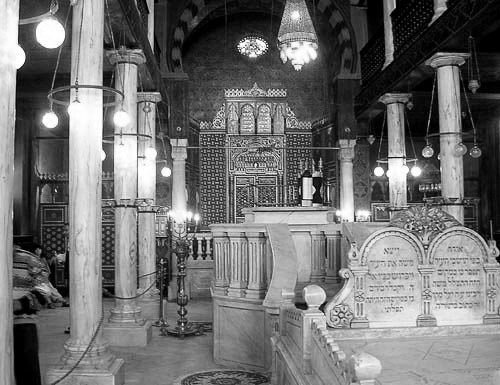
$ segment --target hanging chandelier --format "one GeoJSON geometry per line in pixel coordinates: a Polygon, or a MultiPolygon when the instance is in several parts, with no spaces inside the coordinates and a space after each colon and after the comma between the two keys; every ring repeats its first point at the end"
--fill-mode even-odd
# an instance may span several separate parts
{"type": "Polygon", "coordinates": [[[318,41],[313,24],[306,5],[305,0],[287,0],[285,6],[278,35],[278,46],[280,50],[280,57],[283,63],[290,61],[296,71],[300,71],[303,65],[317,58],[318,41]]]}

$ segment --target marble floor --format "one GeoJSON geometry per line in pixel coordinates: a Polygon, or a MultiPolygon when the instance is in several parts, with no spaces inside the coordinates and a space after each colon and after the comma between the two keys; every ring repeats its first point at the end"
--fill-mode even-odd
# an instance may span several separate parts
{"type": "MultiPolygon", "coordinates": [[[[153,328],[153,336],[151,342],[145,347],[111,347],[110,349],[116,356],[125,360],[125,384],[172,385],[177,378],[194,372],[223,367],[215,364],[213,360],[213,332],[207,332],[203,335],[187,337],[183,340],[170,336],[160,336],[159,328],[153,328]]],[[[52,364],[57,363],[64,351],[63,346],[69,335],[63,333],[69,322],[69,308],[58,308],[54,309],[44,309],[39,314],[39,334],[41,371],[43,377],[52,364]]],[[[193,321],[212,321],[212,304],[210,299],[203,300],[192,300],[188,305],[188,320],[193,321]]],[[[178,305],[168,302],[167,307],[167,322],[171,325],[176,325],[178,305]]],[[[104,299],[105,312],[113,306],[113,299],[104,299]]]]}

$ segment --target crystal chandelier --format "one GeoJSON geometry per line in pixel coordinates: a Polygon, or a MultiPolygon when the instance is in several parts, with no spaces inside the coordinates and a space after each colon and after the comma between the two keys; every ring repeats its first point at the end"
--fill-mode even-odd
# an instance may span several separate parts
{"type": "Polygon", "coordinates": [[[305,0],[287,0],[285,6],[278,35],[278,46],[280,50],[280,57],[283,63],[290,61],[296,70],[300,71],[303,65],[317,58],[318,41],[316,33],[306,5],[305,0]]]}

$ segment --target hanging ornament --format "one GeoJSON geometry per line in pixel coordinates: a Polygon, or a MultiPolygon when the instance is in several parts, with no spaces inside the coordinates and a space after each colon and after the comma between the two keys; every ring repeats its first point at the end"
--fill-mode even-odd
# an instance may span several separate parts
{"type": "Polygon", "coordinates": [[[460,142],[454,146],[454,155],[457,157],[465,155],[467,152],[467,147],[461,142],[460,142]]]}
{"type": "Polygon", "coordinates": [[[471,149],[469,153],[469,155],[473,158],[477,159],[478,158],[482,155],[482,151],[481,150],[475,143],[474,145],[471,149]]]}
{"type": "Polygon", "coordinates": [[[422,156],[425,158],[429,158],[433,156],[434,155],[434,151],[431,144],[429,143],[427,143],[425,147],[422,150],[422,156]]]}

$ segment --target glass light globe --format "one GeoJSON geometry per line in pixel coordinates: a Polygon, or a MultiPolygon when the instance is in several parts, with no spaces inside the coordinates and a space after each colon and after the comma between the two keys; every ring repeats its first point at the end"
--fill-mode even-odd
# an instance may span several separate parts
{"type": "Polygon", "coordinates": [[[150,113],[152,110],[151,105],[150,107],[149,103],[146,103],[143,107],[143,112],[148,113],[150,113]]]}
{"type": "Polygon", "coordinates": [[[14,47],[14,50],[13,63],[16,69],[17,69],[21,68],[24,64],[26,59],[26,54],[23,48],[18,44],[14,47]]]}
{"type": "Polygon", "coordinates": [[[458,157],[461,156],[465,155],[467,152],[467,147],[461,142],[457,144],[456,144],[454,148],[454,155],[458,157]]]}
{"type": "Polygon", "coordinates": [[[389,169],[386,171],[386,176],[389,178],[393,176],[393,170],[389,169]]]}
{"type": "Polygon", "coordinates": [[[401,168],[401,171],[403,175],[407,175],[409,172],[410,171],[409,168],[405,163],[401,168]]]}
{"type": "Polygon", "coordinates": [[[476,145],[474,145],[471,149],[469,153],[469,155],[473,158],[479,158],[482,154],[482,152],[480,148],[476,145]]]}
{"type": "Polygon", "coordinates": [[[161,175],[164,177],[169,177],[171,174],[172,173],[170,168],[166,166],[164,166],[161,170],[161,175]]]}
{"type": "Polygon", "coordinates": [[[64,41],[65,37],[65,31],[63,26],[58,20],[53,17],[48,17],[38,24],[36,31],[36,39],[43,47],[51,49],[59,47],[64,41]]]}
{"type": "Polygon", "coordinates": [[[113,117],[113,121],[116,126],[120,127],[124,127],[130,123],[130,116],[125,110],[121,109],[117,111],[116,111],[113,117]]]}
{"type": "Polygon", "coordinates": [[[427,144],[422,150],[422,156],[426,158],[429,158],[433,156],[434,155],[434,151],[431,145],[429,144],[427,144]]]}
{"type": "Polygon", "coordinates": [[[156,149],[152,147],[149,147],[145,149],[145,155],[146,159],[153,160],[156,158],[157,154],[157,153],[156,149]]]}
{"type": "Polygon", "coordinates": [[[193,217],[193,219],[196,223],[199,222],[200,218],[200,215],[197,213],[195,213],[193,217]]]}
{"type": "Polygon", "coordinates": [[[45,127],[50,129],[55,128],[58,124],[58,118],[56,114],[51,110],[50,110],[43,115],[42,119],[42,123],[45,127]]]}
{"type": "Polygon", "coordinates": [[[384,169],[380,166],[378,166],[374,168],[374,172],[373,170],[375,176],[380,177],[384,175],[384,169]]]}
{"type": "Polygon", "coordinates": [[[411,168],[411,175],[415,177],[419,177],[420,176],[422,172],[421,168],[416,165],[411,168]]]}
{"type": "Polygon", "coordinates": [[[75,118],[79,117],[82,113],[83,109],[83,104],[77,99],[76,99],[72,101],[68,107],[67,111],[70,116],[70,117],[75,118]]]}
{"type": "Polygon", "coordinates": [[[106,154],[104,150],[102,148],[101,151],[101,161],[104,161],[106,158],[106,154]]]}

